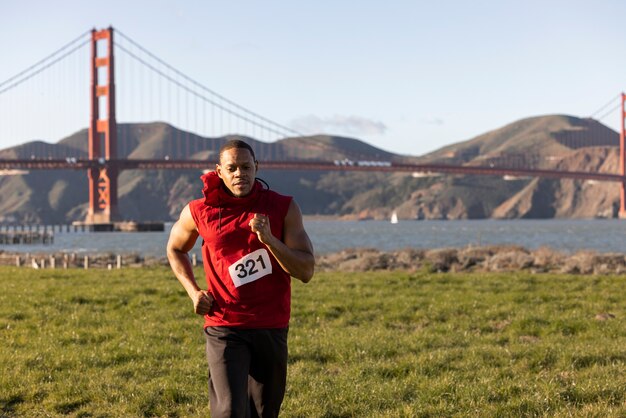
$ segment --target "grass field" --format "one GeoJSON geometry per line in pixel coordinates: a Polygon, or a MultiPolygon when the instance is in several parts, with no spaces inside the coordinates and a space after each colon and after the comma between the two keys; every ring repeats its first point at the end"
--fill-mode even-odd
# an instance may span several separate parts
{"type": "MultiPolygon", "coordinates": [[[[626,417],[626,277],[512,274],[433,274],[423,272],[339,273],[319,273],[308,286],[294,281],[288,387],[283,409],[284,417],[577,416],[626,417]]],[[[34,270],[0,267],[0,416],[44,417],[49,416],[115,417],[142,416],[209,416],[206,388],[207,375],[200,319],[191,312],[191,304],[182,288],[166,268],[112,270],[34,270]]]]}

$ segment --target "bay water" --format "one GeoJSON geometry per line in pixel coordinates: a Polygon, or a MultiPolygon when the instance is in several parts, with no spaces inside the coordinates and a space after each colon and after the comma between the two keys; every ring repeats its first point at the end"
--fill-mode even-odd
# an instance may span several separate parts
{"type": "MultiPolygon", "coordinates": [[[[467,220],[445,221],[400,221],[396,224],[384,221],[305,220],[305,226],[318,255],[350,248],[373,248],[381,250],[395,250],[405,248],[415,248],[430,249],[435,248],[495,245],[518,245],[530,249],[535,249],[543,246],[570,253],[580,250],[593,250],[603,253],[613,252],[626,253],[626,220],[612,219],[572,220],[467,220]]],[[[165,248],[172,224],[168,223],[164,232],[55,232],[53,245],[0,245],[0,250],[25,253],[47,253],[60,252],[84,254],[107,253],[137,253],[146,257],[165,257],[165,248]]],[[[192,251],[200,255],[201,238],[192,251]]]]}

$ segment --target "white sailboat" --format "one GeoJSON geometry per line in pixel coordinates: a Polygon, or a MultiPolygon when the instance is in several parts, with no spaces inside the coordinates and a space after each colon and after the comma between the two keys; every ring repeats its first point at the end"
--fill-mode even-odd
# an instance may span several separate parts
{"type": "Polygon", "coordinates": [[[396,211],[393,211],[392,215],[391,216],[390,222],[393,224],[397,224],[398,222],[398,217],[396,211]]]}

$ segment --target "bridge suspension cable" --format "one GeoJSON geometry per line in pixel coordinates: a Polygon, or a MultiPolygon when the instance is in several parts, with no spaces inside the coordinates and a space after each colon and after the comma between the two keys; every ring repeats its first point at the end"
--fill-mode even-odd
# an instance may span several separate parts
{"type": "MultiPolygon", "coordinates": [[[[223,105],[201,94],[168,75],[163,72],[122,46],[117,45],[117,48],[126,53],[131,57],[147,67],[152,71],[199,99],[203,100],[221,110],[242,120],[279,135],[285,135],[286,131],[298,136],[298,133],[268,120],[263,118],[264,121],[271,122],[267,126],[257,122],[250,117],[239,114],[223,105]]],[[[249,114],[257,116],[251,112],[249,114]]]]}
{"type": "Polygon", "coordinates": [[[590,118],[594,118],[599,121],[601,121],[618,109],[621,105],[621,102],[616,101],[621,97],[621,93],[612,98],[605,104],[589,116],[590,118]],[[607,111],[605,111],[607,107],[611,106],[612,105],[614,106],[607,111]],[[598,117],[595,117],[599,114],[602,114],[598,117]]]}
{"type": "MultiPolygon", "coordinates": [[[[346,158],[329,156],[325,142],[301,141],[297,146],[283,147],[283,143],[270,141],[291,136],[303,136],[300,132],[269,119],[225,97],[169,64],[122,32],[116,30],[115,51],[121,53],[123,60],[115,60],[116,72],[117,121],[132,122],[168,122],[180,129],[160,136],[164,140],[149,150],[151,158],[183,159],[206,158],[217,150],[224,136],[237,134],[244,139],[261,140],[257,144],[257,155],[263,160],[273,160],[327,158],[346,158]]],[[[58,140],[69,134],[67,126],[75,130],[84,128],[88,119],[88,72],[79,70],[89,62],[87,55],[90,31],[87,31],[28,68],[0,83],[0,149],[4,143],[18,144],[25,139],[33,143],[19,158],[85,157],[85,150],[80,148],[78,140],[64,142],[63,149],[42,142],[58,140]],[[68,57],[77,58],[73,63],[68,57]],[[71,106],[64,106],[72,99],[71,106]]],[[[585,147],[598,146],[615,146],[619,143],[610,130],[595,132],[577,127],[556,132],[544,141],[534,141],[512,151],[494,152],[478,157],[470,150],[464,156],[464,151],[436,158],[448,164],[473,164],[519,168],[551,168],[571,153],[585,147]],[[546,151],[546,143],[553,145],[546,151]]],[[[117,126],[118,157],[129,157],[138,146],[139,139],[147,136],[130,130],[143,128],[120,122],[117,126]]],[[[590,115],[601,120],[619,109],[620,103],[614,104],[619,94],[590,115]]],[[[366,155],[360,158],[356,149],[347,158],[355,161],[372,159],[366,155]]]]}
{"type": "Polygon", "coordinates": [[[33,77],[72,54],[84,46],[90,41],[87,35],[91,33],[91,31],[87,31],[46,57],[22,71],[6,80],[0,83],[0,94],[1,94],[14,88],[33,77]]]}
{"type": "Polygon", "coordinates": [[[77,144],[55,146],[51,144],[85,127],[88,114],[88,47],[91,31],[86,31],[42,59],[0,83],[0,149],[12,146],[20,146],[6,154],[21,158],[39,158],[82,157],[86,152],[77,144]]]}
{"type": "MultiPolygon", "coordinates": [[[[132,52],[130,47],[126,47],[119,42],[116,43],[116,48],[138,62],[163,79],[190,94],[196,99],[200,100],[216,109],[251,125],[259,129],[282,137],[295,136],[303,136],[300,132],[269,119],[231,100],[209,88],[166,62],[126,35],[117,29],[116,34],[146,57],[140,57],[138,53],[132,52]]],[[[197,108],[193,111],[197,113],[197,108]]]]}

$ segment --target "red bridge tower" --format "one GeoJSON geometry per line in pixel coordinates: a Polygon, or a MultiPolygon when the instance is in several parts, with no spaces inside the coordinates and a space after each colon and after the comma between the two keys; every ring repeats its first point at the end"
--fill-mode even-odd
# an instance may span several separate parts
{"type": "Polygon", "coordinates": [[[86,220],[88,224],[109,223],[120,219],[117,204],[117,180],[119,171],[116,163],[117,157],[117,129],[115,109],[115,81],[113,39],[113,27],[101,30],[92,29],[91,81],[90,90],[91,102],[88,147],[89,159],[102,161],[100,167],[93,168],[88,171],[89,193],[89,205],[86,220]],[[98,43],[107,45],[105,56],[99,56],[98,43]]]}
{"type": "Polygon", "coordinates": [[[626,94],[622,93],[622,106],[620,114],[620,122],[622,126],[622,129],[619,136],[619,173],[622,178],[620,185],[619,208],[619,212],[618,217],[622,219],[626,219],[626,147],[624,142],[626,141],[626,124],[624,120],[626,117],[626,94]]]}

